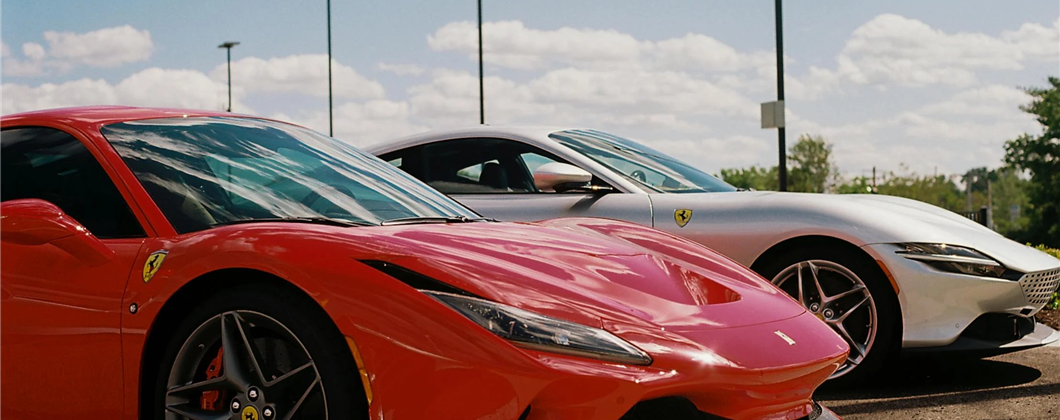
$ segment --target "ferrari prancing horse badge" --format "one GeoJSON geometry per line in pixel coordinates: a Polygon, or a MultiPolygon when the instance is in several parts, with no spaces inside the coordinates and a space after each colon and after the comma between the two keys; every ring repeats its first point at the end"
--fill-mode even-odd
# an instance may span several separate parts
{"type": "Polygon", "coordinates": [[[145,262],[143,269],[143,282],[147,284],[159,269],[169,251],[159,250],[150,254],[145,262]]]}
{"type": "Polygon", "coordinates": [[[691,219],[693,211],[690,209],[676,209],[674,215],[675,221],[679,227],[683,227],[687,225],[691,219]]]}

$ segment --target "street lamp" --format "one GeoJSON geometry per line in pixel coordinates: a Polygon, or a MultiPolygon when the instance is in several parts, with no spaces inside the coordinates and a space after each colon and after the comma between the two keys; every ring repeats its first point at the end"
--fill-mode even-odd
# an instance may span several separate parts
{"type": "Polygon", "coordinates": [[[334,136],[333,113],[333,99],[332,76],[332,54],[331,31],[331,25],[330,0],[327,0],[326,4],[327,28],[328,74],[328,91],[329,113],[329,136],[334,136]]]}
{"type": "Polygon", "coordinates": [[[232,112],[232,101],[231,74],[231,48],[240,44],[239,42],[229,41],[218,46],[218,48],[222,48],[226,49],[227,56],[227,60],[228,86],[228,107],[227,112],[232,112]]]}
{"type": "Polygon", "coordinates": [[[484,103],[483,62],[483,47],[482,24],[482,0],[478,0],[478,66],[479,76],[480,110],[480,124],[485,124],[484,103]]]}
{"type": "MultiPolygon", "coordinates": [[[[783,46],[782,0],[775,0],[775,25],[777,65],[777,88],[778,94],[779,112],[783,115],[784,111],[785,91],[784,87],[783,46]]],[[[787,191],[788,183],[787,177],[786,146],[786,134],[783,122],[778,128],[779,164],[779,191],[787,191]]],[[[781,122],[783,118],[781,115],[781,122]]]]}

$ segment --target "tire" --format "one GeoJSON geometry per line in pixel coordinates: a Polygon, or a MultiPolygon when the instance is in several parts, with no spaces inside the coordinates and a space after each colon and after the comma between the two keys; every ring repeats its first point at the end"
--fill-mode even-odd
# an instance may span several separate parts
{"type": "Polygon", "coordinates": [[[793,297],[840,335],[851,347],[850,357],[829,379],[828,384],[835,386],[854,385],[864,381],[878,371],[895,355],[900,347],[900,311],[896,296],[886,276],[872,259],[853,250],[812,248],[801,248],[788,251],[769,261],[756,265],[757,272],[793,297]],[[799,274],[803,276],[803,299],[798,296],[799,274]],[[819,290],[813,286],[814,280],[821,286],[819,290]],[[826,299],[821,299],[818,290],[822,291],[826,299]]]}
{"type": "Polygon", "coordinates": [[[324,311],[306,297],[281,287],[254,285],[253,290],[227,289],[214,294],[191,311],[180,323],[166,346],[157,372],[153,395],[144,401],[153,401],[144,417],[159,420],[237,418],[257,420],[306,419],[368,419],[367,405],[358,370],[344,338],[324,311]]]}

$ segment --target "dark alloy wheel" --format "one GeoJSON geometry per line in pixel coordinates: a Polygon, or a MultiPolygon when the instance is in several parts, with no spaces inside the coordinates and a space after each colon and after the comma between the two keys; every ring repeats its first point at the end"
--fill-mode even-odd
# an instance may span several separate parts
{"type": "Polygon", "coordinates": [[[798,249],[783,254],[773,260],[756,267],[760,274],[794,298],[803,306],[836,332],[850,347],[848,358],[831,376],[829,382],[841,382],[845,384],[854,384],[862,381],[879,369],[891,356],[900,344],[900,335],[896,332],[900,321],[897,300],[886,277],[870,259],[839,250],[798,249]]]}
{"type": "MultiPolygon", "coordinates": [[[[275,420],[349,418],[366,418],[367,413],[363,390],[348,378],[357,378],[356,370],[345,359],[353,358],[341,338],[311,330],[314,324],[329,320],[306,316],[292,305],[272,295],[223,293],[234,297],[214,299],[195,312],[175,336],[159,374],[154,417],[169,420],[275,420]]],[[[338,334],[332,325],[322,324],[317,329],[338,334]]]]}

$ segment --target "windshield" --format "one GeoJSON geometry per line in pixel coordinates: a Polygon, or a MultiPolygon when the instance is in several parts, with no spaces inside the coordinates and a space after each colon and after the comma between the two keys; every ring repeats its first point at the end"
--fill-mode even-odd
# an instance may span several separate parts
{"type": "Polygon", "coordinates": [[[250,219],[325,218],[373,224],[392,219],[418,217],[478,217],[469,210],[390,165],[341,142],[312,131],[286,124],[247,118],[207,117],[144,120],[109,125],[100,129],[177,231],[183,233],[205,229],[215,225],[250,219]]]}
{"type": "Polygon", "coordinates": [[[679,193],[724,192],[737,191],[736,188],[710,175],[659,152],[632,141],[606,133],[594,130],[567,130],[549,134],[551,138],[617,173],[654,192],[679,193]]]}

